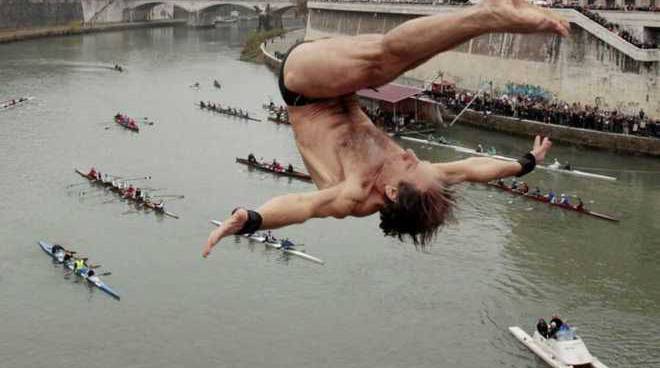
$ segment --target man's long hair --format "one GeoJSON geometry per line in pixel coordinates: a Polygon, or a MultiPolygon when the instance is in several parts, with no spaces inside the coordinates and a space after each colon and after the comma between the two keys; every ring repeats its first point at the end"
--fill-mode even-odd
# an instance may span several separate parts
{"type": "Polygon", "coordinates": [[[453,219],[453,210],[454,204],[452,191],[440,185],[422,192],[409,182],[401,182],[398,187],[398,194],[395,202],[386,198],[384,207],[380,211],[380,227],[386,236],[398,237],[402,241],[406,236],[411,238],[415,246],[421,245],[422,249],[426,248],[438,231],[440,226],[453,219]]]}

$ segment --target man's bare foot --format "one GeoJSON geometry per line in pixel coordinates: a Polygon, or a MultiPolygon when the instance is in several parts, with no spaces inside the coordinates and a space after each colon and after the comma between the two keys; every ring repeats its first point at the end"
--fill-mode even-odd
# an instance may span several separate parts
{"type": "Polygon", "coordinates": [[[248,219],[248,211],[242,208],[240,208],[226,220],[216,229],[210,234],[202,254],[206,258],[210,253],[214,246],[224,237],[234,234],[240,230],[248,219]]]}
{"type": "Polygon", "coordinates": [[[570,23],[549,9],[544,9],[531,4],[526,0],[484,0],[479,6],[490,16],[492,24],[491,26],[494,32],[521,33],[537,33],[546,32],[555,33],[565,37],[569,35],[570,23]]]}

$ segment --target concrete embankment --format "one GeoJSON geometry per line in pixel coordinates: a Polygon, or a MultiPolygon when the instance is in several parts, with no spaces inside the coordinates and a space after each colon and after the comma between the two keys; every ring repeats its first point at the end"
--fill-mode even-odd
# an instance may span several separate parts
{"type": "Polygon", "coordinates": [[[288,32],[279,37],[267,40],[266,42],[261,44],[261,51],[264,57],[263,60],[265,64],[274,71],[278,72],[281,65],[281,60],[276,55],[285,53],[294,45],[304,40],[305,34],[305,28],[288,32]]]}
{"type": "MultiPolygon", "coordinates": [[[[525,136],[534,136],[539,134],[548,137],[552,140],[578,146],[582,146],[630,154],[639,154],[660,157],[660,139],[603,132],[550,124],[527,120],[522,120],[496,115],[485,115],[479,112],[471,110],[466,110],[459,119],[459,123],[475,126],[481,128],[525,136]]],[[[450,121],[454,116],[445,117],[450,121]]]]}
{"type": "Polygon", "coordinates": [[[0,30],[0,43],[6,43],[39,38],[70,35],[99,32],[116,31],[129,29],[155,27],[163,27],[181,25],[185,25],[186,20],[158,20],[160,21],[138,22],[134,22],[126,23],[122,22],[114,23],[99,23],[89,26],[83,26],[78,23],[74,23],[69,25],[58,25],[42,27],[22,29],[6,30],[0,30]]]}

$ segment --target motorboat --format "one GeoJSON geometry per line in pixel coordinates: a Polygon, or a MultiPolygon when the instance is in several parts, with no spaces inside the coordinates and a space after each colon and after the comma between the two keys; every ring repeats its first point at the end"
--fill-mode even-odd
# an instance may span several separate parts
{"type": "Polygon", "coordinates": [[[544,337],[537,329],[532,337],[519,327],[509,327],[509,331],[522,343],[549,365],[556,368],[607,368],[607,366],[601,362],[589,352],[583,341],[575,332],[575,328],[566,324],[566,328],[562,328],[554,337],[544,337]]]}

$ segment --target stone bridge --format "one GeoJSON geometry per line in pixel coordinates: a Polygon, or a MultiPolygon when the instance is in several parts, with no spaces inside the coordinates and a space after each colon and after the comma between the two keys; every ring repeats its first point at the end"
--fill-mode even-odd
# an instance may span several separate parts
{"type": "Polygon", "coordinates": [[[279,19],[283,13],[296,7],[295,0],[168,0],[81,0],[83,7],[84,23],[107,22],[123,22],[171,19],[181,19],[193,26],[208,26],[213,24],[218,12],[236,10],[242,15],[252,16],[256,15],[255,7],[263,10],[270,5],[271,14],[279,19]]]}

